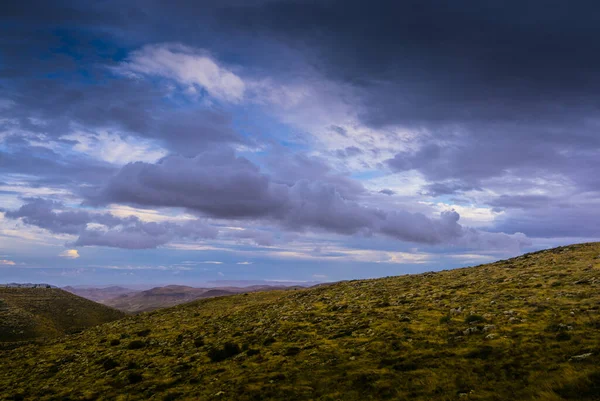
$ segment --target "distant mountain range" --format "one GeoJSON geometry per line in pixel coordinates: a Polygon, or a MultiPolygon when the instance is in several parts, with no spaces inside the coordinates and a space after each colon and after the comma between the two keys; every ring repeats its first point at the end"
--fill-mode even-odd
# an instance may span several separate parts
{"type": "Polygon", "coordinates": [[[200,299],[251,292],[304,288],[300,286],[266,285],[262,284],[243,287],[230,286],[199,288],[187,286],[173,285],[152,288],[147,290],[139,291],[117,286],[102,288],[94,288],[64,287],[63,289],[77,295],[129,313],[140,313],[173,306],[200,299]]]}
{"type": "Polygon", "coordinates": [[[114,298],[118,297],[125,294],[133,293],[138,292],[132,289],[118,286],[113,286],[97,288],[91,287],[78,287],[69,286],[61,288],[64,290],[90,300],[97,302],[102,302],[114,298]]]}

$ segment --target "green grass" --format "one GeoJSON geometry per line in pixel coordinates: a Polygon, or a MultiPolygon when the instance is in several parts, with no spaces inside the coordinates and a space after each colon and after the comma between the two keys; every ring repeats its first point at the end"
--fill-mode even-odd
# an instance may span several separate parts
{"type": "Polygon", "coordinates": [[[0,287],[0,342],[6,342],[27,341],[36,339],[54,337],[83,330],[92,326],[116,320],[125,317],[124,313],[77,296],[56,288],[14,288],[0,287]]]}
{"type": "Polygon", "coordinates": [[[436,273],[344,282],[306,290],[265,292],[209,299],[126,318],[39,345],[29,345],[0,353],[0,386],[4,399],[56,400],[137,399],[172,400],[491,400],[600,400],[600,243],[557,248],[487,265],[436,273]]]}

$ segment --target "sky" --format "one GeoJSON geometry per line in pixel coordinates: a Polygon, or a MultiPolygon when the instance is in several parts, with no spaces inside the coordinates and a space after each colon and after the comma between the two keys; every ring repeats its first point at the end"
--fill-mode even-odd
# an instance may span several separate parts
{"type": "Polygon", "coordinates": [[[444,1],[264,0],[24,1],[3,5],[0,17],[0,282],[45,282],[57,285],[96,285],[189,284],[236,280],[318,282],[397,275],[477,265],[539,249],[600,239],[600,5],[591,1],[444,1]]]}

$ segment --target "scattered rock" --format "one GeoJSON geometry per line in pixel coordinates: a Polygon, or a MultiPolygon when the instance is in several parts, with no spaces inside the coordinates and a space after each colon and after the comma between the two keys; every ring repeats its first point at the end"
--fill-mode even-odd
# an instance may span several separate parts
{"type": "Polygon", "coordinates": [[[570,358],[569,357],[569,361],[580,361],[588,358],[594,354],[592,353],[586,353],[584,354],[573,356],[570,358]]]}
{"type": "Polygon", "coordinates": [[[498,336],[495,334],[488,334],[485,338],[485,339],[490,340],[494,339],[498,336]]]}
{"type": "Polygon", "coordinates": [[[483,328],[483,332],[488,332],[496,329],[496,326],[494,325],[485,325],[483,328]]]}
{"type": "Polygon", "coordinates": [[[465,335],[468,335],[479,332],[479,329],[476,327],[470,327],[463,331],[464,336],[465,335]]]}

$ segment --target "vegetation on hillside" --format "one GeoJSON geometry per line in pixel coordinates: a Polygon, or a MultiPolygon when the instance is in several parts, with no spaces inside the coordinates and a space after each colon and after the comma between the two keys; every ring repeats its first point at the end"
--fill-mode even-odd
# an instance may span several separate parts
{"type": "Polygon", "coordinates": [[[600,400],[600,243],[557,248],[487,265],[436,273],[344,282],[305,290],[264,292],[208,299],[119,320],[40,345],[30,345],[0,353],[0,383],[5,399],[49,400],[142,399],[169,400],[398,400],[600,400]]]}
{"type": "Polygon", "coordinates": [[[0,287],[0,342],[13,342],[54,337],[83,330],[89,327],[113,321],[125,317],[124,313],[77,296],[60,289],[42,287],[34,288],[0,287]]]}

